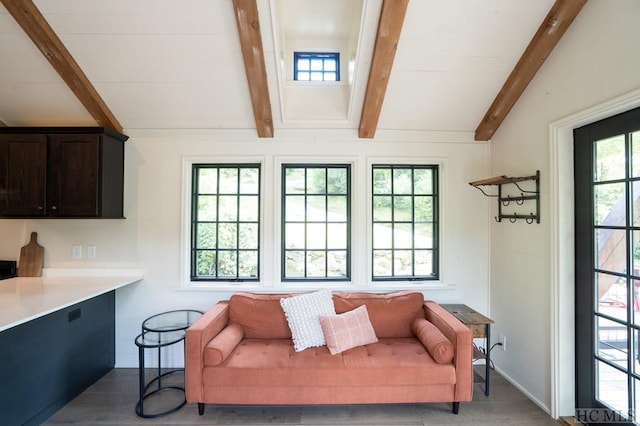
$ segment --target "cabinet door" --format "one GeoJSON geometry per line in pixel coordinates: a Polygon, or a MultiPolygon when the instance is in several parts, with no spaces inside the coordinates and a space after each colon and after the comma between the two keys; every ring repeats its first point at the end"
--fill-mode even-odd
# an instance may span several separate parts
{"type": "Polygon", "coordinates": [[[100,207],[99,203],[100,163],[99,159],[100,151],[100,135],[55,134],[49,136],[49,144],[48,203],[48,214],[52,216],[79,217],[94,217],[99,215],[100,207]]]}
{"type": "Polygon", "coordinates": [[[43,216],[46,212],[45,197],[46,193],[47,155],[47,139],[45,135],[2,134],[0,138],[0,215],[7,216],[43,216]]]}

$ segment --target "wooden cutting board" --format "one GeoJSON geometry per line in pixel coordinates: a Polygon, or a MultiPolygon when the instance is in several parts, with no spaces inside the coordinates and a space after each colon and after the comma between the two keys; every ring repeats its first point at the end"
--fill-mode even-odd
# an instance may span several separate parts
{"type": "Polygon", "coordinates": [[[42,272],[44,252],[44,248],[37,243],[37,232],[32,232],[29,243],[21,248],[18,269],[18,277],[37,277],[41,276],[42,272]]]}

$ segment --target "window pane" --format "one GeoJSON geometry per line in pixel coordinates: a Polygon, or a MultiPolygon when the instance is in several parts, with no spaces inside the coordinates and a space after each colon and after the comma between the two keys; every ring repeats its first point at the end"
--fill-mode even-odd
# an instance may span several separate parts
{"type": "Polygon", "coordinates": [[[323,69],[323,60],[321,59],[312,59],[311,62],[311,70],[314,71],[322,71],[323,69]]]}
{"type": "Polygon", "coordinates": [[[217,169],[199,169],[198,174],[198,185],[197,192],[201,194],[213,194],[217,193],[217,169]]]}
{"type": "Polygon", "coordinates": [[[326,221],[326,196],[307,196],[307,221],[326,221]]]}
{"type": "Polygon", "coordinates": [[[374,196],[373,199],[374,204],[373,211],[373,221],[392,221],[392,197],[388,196],[374,196]]]}
{"type": "Polygon", "coordinates": [[[595,229],[596,261],[597,268],[606,271],[621,273],[625,272],[627,268],[626,263],[626,232],[623,230],[601,229],[595,229]]]}
{"type": "Polygon", "coordinates": [[[310,80],[310,76],[309,72],[299,72],[298,75],[298,80],[304,81],[308,81],[310,80]]]}
{"type": "Polygon", "coordinates": [[[240,251],[239,254],[239,276],[244,277],[258,277],[258,255],[257,251],[240,251]]]}
{"type": "Polygon", "coordinates": [[[393,188],[394,194],[411,194],[413,185],[412,176],[412,169],[395,169],[393,172],[393,188]]]}
{"type": "Polygon", "coordinates": [[[627,349],[627,329],[625,325],[608,319],[596,316],[597,351],[597,355],[603,359],[626,369],[628,356],[627,349]]]}
{"type": "Polygon", "coordinates": [[[196,255],[196,271],[198,276],[215,276],[217,263],[216,258],[216,251],[198,251],[196,255]]]}
{"type": "Polygon", "coordinates": [[[218,251],[218,277],[237,277],[237,265],[236,261],[237,251],[218,251]]]}
{"type": "Polygon", "coordinates": [[[347,251],[329,251],[328,254],[328,271],[327,276],[332,277],[347,277],[347,251]]]}
{"type": "Polygon", "coordinates": [[[413,217],[412,212],[412,196],[394,196],[393,201],[394,221],[412,221],[413,217]]]}
{"type": "Polygon", "coordinates": [[[424,197],[414,197],[414,220],[417,222],[429,222],[433,221],[433,197],[424,197]]]}
{"type": "Polygon", "coordinates": [[[392,247],[391,241],[392,241],[392,224],[382,224],[378,223],[374,224],[373,243],[373,249],[383,249],[392,247]]]}
{"type": "Polygon", "coordinates": [[[305,194],[305,168],[287,168],[285,174],[286,185],[285,190],[286,194],[305,194]]]}
{"type": "Polygon", "coordinates": [[[413,242],[412,225],[405,223],[399,223],[394,226],[394,248],[398,249],[400,248],[404,249],[409,248],[413,248],[413,242]]]}
{"type": "Polygon", "coordinates": [[[412,256],[413,252],[409,250],[394,250],[394,275],[407,276],[412,276],[413,274],[412,265],[413,267],[412,256]]]}
{"type": "Polygon", "coordinates": [[[327,193],[332,194],[347,194],[348,190],[347,185],[347,170],[343,168],[329,168],[327,171],[327,193]]]}
{"type": "Polygon", "coordinates": [[[259,218],[259,200],[257,196],[240,196],[240,204],[239,219],[242,221],[249,221],[258,222],[259,218]]]}
{"type": "Polygon", "coordinates": [[[307,248],[314,249],[326,249],[326,229],[324,223],[320,224],[310,223],[307,226],[307,248]]]}
{"type": "Polygon", "coordinates": [[[333,72],[325,72],[324,75],[324,81],[336,81],[337,79],[337,77],[335,73],[333,72]]]}
{"type": "Polygon", "coordinates": [[[429,224],[414,224],[414,248],[432,248],[433,242],[433,225],[429,224]]]}
{"type": "Polygon", "coordinates": [[[198,206],[197,210],[196,217],[198,221],[215,221],[217,218],[217,196],[198,196],[198,206]]]}
{"type": "Polygon", "coordinates": [[[197,225],[197,229],[196,248],[215,248],[216,244],[216,223],[201,223],[197,225]]]}
{"type": "Polygon", "coordinates": [[[219,223],[218,232],[219,243],[219,248],[224,249],[233,249],[237,248],[237,224],[233,223],[219,223]]]}
{"type": "Polygon", "coordinates": [[[238,168],[220,168],[219,186],[220,185],[219,193],[224,194],[234,194],[238,193],[238,168]]]}
{"type": "Polygon", "coordinates": [[[615,226],[623,226],[626,222],[626,214],[625,182],[599,185],[594,186],[596,225],[615,226]]]}
{"type": "Polygon", "coordinates": [[[305,201],[304,197],[300,196],[287,196],[285,200],[285,206],[286,214],[285,221],[304,221],[305,217],[305,201]]]}
{"type": "Polygon", "coordinates": [[[416,250],[414,255],[415,257],[415,269],[414,274],[417,276],[428,276],[432,275],[433,271],[433,252],[429,250],[416,250]]]}
{"type": "Polygon", "coordinates": [[[391,194],[391,169],[373,169],[373,194],[391,194]]]}
{"type": "Polygon", "coordinates": [[[310,75],[310,80],[313,81],[323,81],[323,73],[321,72],[312,72],[310,75]]]}
{"type": "Polygon", "coordinates": [[[286,240],[285,243],[285,247],[288,249],[301,249],[305,247],[305,225],[296,223],[289,223],[285,225],[286,240]]]}
{"type": "Polygon", "coordinates": [[[332,249],[347,249],[347,224],[328,224],[327,228],[327,232],[329,236],[327,240],[327,248],[332,249]]]}
{"type": "Polygon", "coordinates": [[[326,169],[322,168],[311,168],[307,170],[307,194],[327,194],[327,182],[326,178],[327,176],[326,169]]]}
{"type": "Polygon", "coordinates": [[[329,196],[327,199],[328,221],[335,221],[346,222],[347,218],[347,198],[344,196],[329,196]]]}
{"type": "Polygon", "coordinates": [[[626,175],[625,171],[626,167],[625,160],[625,135],[619,135],[614,137],[598,141],[594,144],[595,148],[595,181],[599,182],[618,179],[624,179],[626,175]]]}
{"type": "Polygon", "coordinates": [[[332,59],[326,59],[324,62],[324,70],[327,71],[336,71],[336,61],[332,59]]]}
{"type": "Polygon", "coordinates": [[[383,276],[388,277],[392,276],[392,254],[391,250],[374,250],[373,257],[373,272],[374,276],[383,276]]]}
{"type": "Polygon", "coordinates": [[[239,226],[239,247],[246,249],[258,249],[258,224],[242,223],[239,226]]]}
{"type": "Polygon", "coordinates": [[[432,171],[427,169],[414,169],[414,194],[432,194],[433,190],[432,171]]]}
{"type": "Polygon", "coordinates": [[[601,361],[597,361],[596,366],[598,381],[596,384],[596,398],[600,401],[612,408],[626,412],[628,412],[628,398],[627,375],[601,361]]]}
{"type": "Polygon", "coordinates": [[[305,273],[305,258],[304,251],[286,251],[285,262],[286,268],[285,272],[287,277],[292,278],[300,278],[304,277],[305,273]]]}
{"type": "Polygon", "coordinates": [[[219,221],[234,221],[238,220],[238,208],[237,210],[238,196],[225,196],[219,196],[219,221]]]}
{"type": "Polygon", "coordinates": [[[326,277],[326,251],[307,251],[307,277],[326,277]]]}
{"type": "Polygon", "coordinates": [[[258,169],[246,169],[241,169],[240,182],[240,194],[259,194],[259,173],[258,169]]]}
{"type": "Polygon", "coordinates": [[[305,59],[307,58],[303,59],[299,59],[298,58],[297,65],[298,70],[305,71],[311,70],[310,69],[310,63],[309,59],[305,59]]]}

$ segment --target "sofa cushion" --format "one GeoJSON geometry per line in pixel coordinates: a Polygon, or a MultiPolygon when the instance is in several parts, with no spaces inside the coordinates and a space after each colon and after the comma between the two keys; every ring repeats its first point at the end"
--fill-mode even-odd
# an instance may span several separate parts
{"type": "Polygon", "coordinates": [[[274,389],[279,386],[378,386],[409,385],[413,386],[455,384],[456,380],[454,364],[437,364],[416,337],[411,338],[381,339],[376,343],[353,348],[338,355],[331,355],[326,346],[316,347],[300,352],[295,352],[290,339],[243,339],[223,365],[214,366],[206,365],[203,372],[204,382],[213,384],[217,387],[262,386],[274,389]]]}
{"type": "Polygon", "coordinates": [[[244,335],[242,327],[238,324],[232,323],[227,326],[206,345],[204,351],[205,364],[212,365],[217,365],[222,363],[235,348],[242,339],[244,335]]]}
{"type": "Polygon", "coordinates": [[[338,314],[353,310],[359,306],[365,305],[376,335],[379,338],[412,337],[411,322],[416,318],[425,318],[423,309],[424,297],[421,292],[409,291],[402,291],[393,293],[383,294],[363,293],[335,292],[333,296],[336,312],[338,314]]]}
{"type": "Polygon", "coordinates": [[[280,303],[281,298],[289,296],[288,294],[259,294],[238,292],[231,296],[229,303],[229,314],[230,322],[236,323],[242,326],[246,338],[266,338],[287,339],[291,339],[291,333],[280,303]]]}
{"type": "Polygon", "coordinates": [[[320,317],[320,321],[329,352],[334,355],[355,347],[377,342],[378,340],[369,318],[366,306],[363,305],[353,310],[340,314],[320,317]]]}
{"type": "Polygon", "coordinates": [[[418,318],[412,322],[412,330],[431,355],[436,362],[441,363],[451,363],[455,353],[455,349],[453,345],[442,333],[436,326],[427,320],[418,318]]]}
{"type": "Polygon", "coordinates": [[[312,347],[324,346],[326,343],[319,317],[325,315],[335,315],[335,309],[333,303],[331,292],[327,289],[280,299],[280,302],[291,331],[294,349],[300,351],[312,347]]]}

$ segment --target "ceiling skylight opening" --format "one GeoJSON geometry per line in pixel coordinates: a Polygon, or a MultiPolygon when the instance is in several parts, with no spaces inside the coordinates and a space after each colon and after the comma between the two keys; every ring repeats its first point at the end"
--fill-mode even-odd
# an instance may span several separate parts
{"type": "Polygon", "coordinates": [[[337,52],[294,52],[294,66],[293,75],[295,81],[326,81],[331,82],[340,81],[340,54],[337,52]]]}

